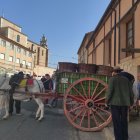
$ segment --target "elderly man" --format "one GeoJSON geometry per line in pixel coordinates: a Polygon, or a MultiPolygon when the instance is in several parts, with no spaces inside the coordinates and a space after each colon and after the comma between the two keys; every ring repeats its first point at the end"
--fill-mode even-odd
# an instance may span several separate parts
{"type": "Polygon", "coordinates": [[[106,103],[111,106],[111,110],[113,123],[114,127],[114,132],[115,140],[128,140],[128,121],[127,123],[128,107],[131,105],[133,105],[134,99],[134,95],[132,91],[132,83],[126,77],[121,75],[120,72],[123,70],[118,66],[117,66],[113,68],[112,76],[109,81],[109,85],[107,94],[106,99],[106,103]]]}

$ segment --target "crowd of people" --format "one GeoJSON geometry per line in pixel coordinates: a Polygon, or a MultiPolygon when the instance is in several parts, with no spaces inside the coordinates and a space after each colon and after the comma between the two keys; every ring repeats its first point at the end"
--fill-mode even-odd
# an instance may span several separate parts
{"type": "MultiPolygon", "coordinates": [[[[17,115],[21,115],[21,101],[19,100],[14,100],[13,98],[13,94],[15,91],[16,87],[18,87],[22,79],[29,79],[34,78],[31,75],[27,74],[26,75],[21,71],[18,73],[13,75],[10,79],[9,84],[11,87],[10,92],[9,90],[10,95],[9,106],[9,112],[10,116],[12,116],[14,105],[15,104],[16,113],[17,115]]],[[[45,74],[45,76],[42,76],[41,80],[44,86],[45,92],[46,93],[50,93],[48,92],[54,93],[55,87],[55,83],[54,74],[52,78],[51,78],[49,74],[45,74]]],[[[44,103],[48,105],[46,106],[52,107],[52,103],[54,99],[54,97],[50,97],[49,99],[47,98],[44,103]]],[[[26,89],[27,87],[25,87],[25,91],[27,91],[27,89],[26,89]]]]}

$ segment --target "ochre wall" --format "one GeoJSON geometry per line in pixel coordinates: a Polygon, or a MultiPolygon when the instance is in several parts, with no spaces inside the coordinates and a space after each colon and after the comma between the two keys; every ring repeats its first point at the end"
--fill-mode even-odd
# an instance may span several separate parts
{"type": "Polygon", "coordinates": [[[9,38],[14,41],[17,42],[17,36],[18,34],[20,37],[20,42],[18,42],[20,44],[26,47],[27,47],[27,36],[25,36],[25,35],[10,28],[8,28],[8,38],[9,38]]]}
{"type": "Polygon", "coordinates": [[[102,43],[97,47],[96,52],[96,64],[101,65],[103,64],[103,48],[104,44],[102,43]]]}
{"type": "Polygon", "coordinates": [[[0,22],[1,20],[1,27],[9,27],[7,26],[11,27],[16,30],[20,32],[21,32],[21,27],[18,26],[10,22],[5,19],[1,18],[0,22]]]}
{"type": "Polygon", "coordinates": [[[110,15],[105,24],[105,36],[110,32],[111,28],[111,17],[110,15]]]}
{"type": "Polygon", "coordinates": [[[95,39],[95,46],[99,44],[102,39],[104,38],[104,27],[102,27],[98,33],[95,39]]]}
{"type": "Polygon", "coordinates": [[[120,16],[121,14],[121,18],[125,15],[132,6],[132,0],[121,0],[120,5],[121,11],[120,9],[121,13],[120,16]]]}

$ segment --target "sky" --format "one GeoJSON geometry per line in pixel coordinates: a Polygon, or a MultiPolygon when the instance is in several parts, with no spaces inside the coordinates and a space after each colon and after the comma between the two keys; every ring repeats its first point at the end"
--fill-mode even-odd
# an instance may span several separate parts
{"type": "Polygon", "coordinates": [[[111,0],[2,0],[0,5],[0,15],[18,25],[22,28],[22,32],[27,35],[29,39],[39,44],[43,33],[46,37],[49,51],[49,55],[48,66],[51,67],[56,68],[59,62],[69,62],[78,63],[78,57],[77,52],[80,46],[84,36],[86,33],[94,30],[99,22],[108,5],[111,0]]]}

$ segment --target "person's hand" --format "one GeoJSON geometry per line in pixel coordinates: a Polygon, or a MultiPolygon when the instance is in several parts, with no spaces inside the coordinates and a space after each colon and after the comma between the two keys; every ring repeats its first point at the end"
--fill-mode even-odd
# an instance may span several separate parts
{"type": "Polygon", "coordinates": [[[108,110],[110,106],[107,104],[105,104],[105,109],[108,110]]]}
{"type": "Polygon", "coordinates": [[[105,103],[105,107],[109,107],[107,103],[105,103]]]}

